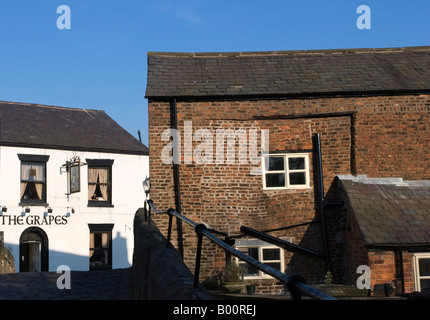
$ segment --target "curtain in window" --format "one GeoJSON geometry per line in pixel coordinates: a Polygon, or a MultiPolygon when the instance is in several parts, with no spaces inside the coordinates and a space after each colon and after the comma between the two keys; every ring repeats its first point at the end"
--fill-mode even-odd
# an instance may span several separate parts
{"type": "Polygon", "coordinates": [[[90,259],[90,263],[94,263],[96,265],[109,265],[109,250],[111,246],[111,236],[109,232],[90,232],[90,250],[89,255],[90,259]]]}
{"type": "Polygon", "coordinates": [[[100,186],[100,190],[102,195],[103,200],[108,201],[108,170],[106,169],[98,169],[100,186]]]}
{"type": "Polygon", "coordinates": [[[35,186],[38,198],[40,200],[42,199],[43,187],[45,180],[45,164],[21,163],[21,198],[23,198],[28,182],[33,182],[35,186]]]}
{"type": "Polygon", "coordinates": [[[96,188],[97,179],[98,175],[98,169],[94,168],[89,168],[88,173],[88,200],[92,200],[91,199],[95,192],[96,188]],[[90,184],[93,183],[95,184],[90,184]]]}
{"type": "Polygon", "coordinates": [[[27,182],[21,182],[21,200],[24,196],[24,194],[27,186],[27,182]]]}
{"type": "Polygon", "coordinates": [[[43,186],[43,184],[41,183],[35,183],[36,190],[37,194],[39,200],[42,200],[43,186]]]}
{"type": "Polygon", "coordinates": [[[94,233],[91,232],[90,235],[90,250],[89,257],[91,258],[93,256],[94,252],[94,233]]]}
{"type": "Polygon", "coordinates": [[[107,201],[109,200],[108,193],[108,169],[104,168],[89,168],[88,185],[88,200],[92,200],[91,199],[94,194],[96,190],[97,184],[95,183],[99,183],[100,191],[102,195],[103,200],[107,201]]]}

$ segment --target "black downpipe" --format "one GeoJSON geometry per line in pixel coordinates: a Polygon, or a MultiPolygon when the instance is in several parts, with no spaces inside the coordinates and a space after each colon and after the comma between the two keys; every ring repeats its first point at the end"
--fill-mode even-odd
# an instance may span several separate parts
{"type": "Polygon", "coordinates": [[[398,249],[399,265],[400,269],[401,285],[401,290],[402,290],[401,294],[404,294],[405,292],[405,286],[404,271],[403,258],[402,249],[400,248],[398,249]]]}
{"type": "Polygon", "coordinates": [[[316,180],[315,187],[315,192],[318,196],[317,200],[318,204],[320,220],[321,224],[322,235],[323,249],[325,260],[325,267],[327,271],[328,269],[330,259],[328,243],[327,230],[325,215],[324,190],[322,163],[322,161],[320,135],[317,132],[313,137],[313,145],[314,168],[316,169],[314,175],[316,180]]]}
{"type": "MultiPolygon", "coordinates": [[[[175,157],[175,151],[173,157],[173,176],[174,180],[175,202],[175,206],[176,210],[175,211],[181,214],[181,204],[180,185],[180,181],[179,162],[181,159],[175,157]]],[[[176,99],[173,99],[170,103],[170,112],[171,128],[173,129],[178,130],[177,115],[177,110],[176,99]]],[[[178,246],[178,250],[182,258],[184,256],[183,247],[183,239],[182,220],[176,219],[177,226],[178,246]]],[[[173,147],[177,150],[176,154],[179,155],[179,151],[181,147],[178,142],[178,139],[176,139],[176,145],[173,147]]]]}

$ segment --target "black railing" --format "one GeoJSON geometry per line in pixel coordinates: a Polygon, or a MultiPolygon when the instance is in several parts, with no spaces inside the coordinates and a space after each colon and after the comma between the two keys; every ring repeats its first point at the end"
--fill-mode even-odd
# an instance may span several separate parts
{"type": "Polygon", "coordinates": [[[285,285],[285,286],[291,294],[292,299],[296,300],[300,300],[303,295],[319,300],[336,300],[336,299],[306,284],[305,279],[299,274],[287,275],[274,268],[267,265],[237,250],[228,243],[228,235],[224,233],[215,230],[209,229],[203,224],[199,224],[176,212],[172,209],[164,210],[157,210],[151,200],[146,200],[148,207],[145,205],[144,210],[145,214],[145,218],[150,224],[152,211],[157,214],[167,214],[169,218],[169,223],[167,241],[167,246],[170,247],[172,224],[173,216],[194,228],[197,235],[197,247],[195,268],[194,277],[194,288],[198,288],[199,284],[200,267],[203,237],[205,237],[215,244],[234,256],[267,274],[275,278],[285,285]],[[224,241],[214,235],[214,233],[220,234],[225,236],[226,241],[224,241]]]}
{"type": "Polygon", "coordinates": [[[319,258],[323,259],[324,255],[323,254],[310,249],[299,246],[287,241],[268,235],[267,234],[245,226],[241,226],[240,231],[245,234],[264,241],[286,249],[293,252],[298,252],[310,255],[319,258]]]}

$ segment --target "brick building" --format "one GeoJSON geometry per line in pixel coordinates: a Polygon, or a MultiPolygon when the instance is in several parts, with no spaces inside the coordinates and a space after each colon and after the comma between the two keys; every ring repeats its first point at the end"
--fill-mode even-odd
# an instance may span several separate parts
{"type": "MultiPolygon", "coordinates": [[[[260,230],[269,230],[289,226],[296,227],[269,233],[294,244],[321,254],[324,258],[299,251],[284,250],[259,240],[242,237],[236,239],[235,246],[262,261],[289,273],[298,272],[311,282],[321,282],[327,270],[333,271],[334,282],[356,284],[358,264],[370,265],[372,286],[399,279],[407,292],[419,289],[414,278],[413,251],[430,252],[429,202],[418,195],[418,207],[402,210],[421,210],[420,223],[409,223],[408,214],[399,220],[387,212],[377,220],[360,219],[356,213],[363,209],[367,215],[384,207],[363,206],[353,201],[356,190],[349,185],[358,176],[373,178],[401,178],[405,181],[430,179],[430,47],[412,48],[231,53],[148,53],[148,81],[146,95],[149,102],[149,128],[151,196],[157,208],[180,207],[181,212],[194,220],[231,235],[239,235],[241,225],[260,230]],[[387,237],[380,241],[366,235],[368,229],[380,230],[383,220],[401,221],[417,233],[420,237],[387,237]],[[320,136],[323,174],[320,180],[317,170],[315,135],[320,136]],[[176,142],[181,146],[178,166],[169,163],[169,147],[176,142]],[[169,128],[176,128],[179,134],[169,143],[169,128]],[[322,181],[324,188],[324,202],[320,203],[319,185],[322,181]],[[387,262],[391,267],[389,274],[378,266],[387,262]],[[361,258],[354,258],[352,253],[361,253],[361,258]],[[320,223],[324,211],[324,223],[320,223]]],[[[211,276],[224,267],[225,254],[204,241],[203,261],[205,276],[211,276]]],[[[192,268],[196,244],[194,231],[183,227],[184,259],[192,268]]],[[[276,281],[250,268],[246,278],[258,284],[260,292],[276,290],[276,281]]],[[[420,253],[422,269],[418,279],[425,281],[430,256],[420,253]]],[[[157,216],[156,223],[165,230],[168,218],[157,216]]],[[[425,180],[418,188],[417,194],[427,194],[425,180]]]]}

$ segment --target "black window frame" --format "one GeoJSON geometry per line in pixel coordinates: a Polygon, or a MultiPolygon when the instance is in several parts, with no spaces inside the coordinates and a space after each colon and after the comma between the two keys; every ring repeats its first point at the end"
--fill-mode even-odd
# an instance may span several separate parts
{"type": "Polygon", "coordinates": [[[48,168],[47,164],[49,160],[50,156],[48,155],[41,155],[21,154],[17,154],[20,161],[20,186],[23,181],[21,175],[21,167],[23,163],[33,163],[37,165],[43,164],[45,168],[44,173],[44,180],[42,192],[42,199],[25,199],[21,198],[21,191],[20,194],[20,199],[19,206],[45,206],[49,205],[47,199],[47,187],[48,183],[47,178],[47,174],[48,168]]]}
{"type": "Polygon", "coordinates": [[[90,236],[91,238],[91,233],[96,234],[101,234],[105,233],[108,237],[108,242],[109,246],[107,248],[102,246],[100,247],[95,246],[95,241],[93,247],[89,246],[89,269],[92,270],[108,269],[112,269],[112,265],[113,257],[112,258],[113,240],[112,231],[115,224],[88,224],[90,236]],[[91,252],[93,249],[93,255],[97,252],[104,251],[108,251],[108,260],[105,266],[92,264],[91,257],[91,252]]]}
{"type": "MultiPolygon", "coordinates": [[[[108,180],[107,184],[108,186],[107,190],[108,196],[108,201],[96,200],[88,200],[88,207],[115,207],[112,203],[112,169],[114,160],[110,159],[85,159],[88,167],[88,174],[90,169],[94,168],[101,169],[108,169],[108,180]]],[[[87,191],[89,183],[91,182],[87,181],[87,191]]],[[[99,184],[98,182],[93,184],[99,184]]]]}

